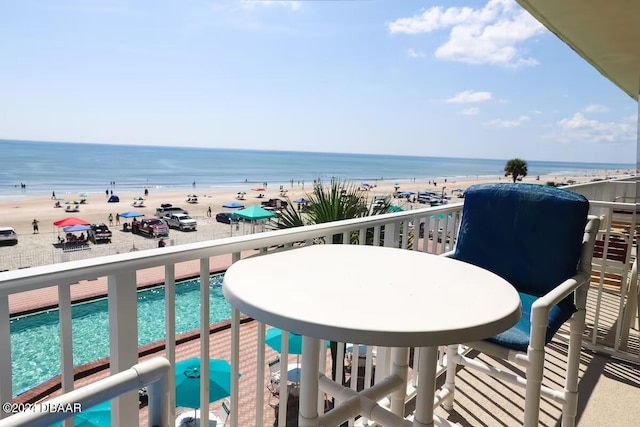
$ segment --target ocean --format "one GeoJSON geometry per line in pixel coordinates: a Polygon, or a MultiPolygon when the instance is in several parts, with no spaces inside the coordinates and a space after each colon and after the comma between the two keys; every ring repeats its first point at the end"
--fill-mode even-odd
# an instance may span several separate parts
{"type": "MultiPolygon", "coordinates": [[[[315,180],[329,181],[332,177],[357,182],[374,182],[379,179],[402,181],[437,180],[460,177],[501,177],[507,159],[474,159],[435,157],[245,150],[206,148],[142,146],[0,140],[0,151],[5,153],[0,175],[0,198],[10,198],[31,195],[45,195],[55,191],[60,194],[81,192],[102,194],[115,181],[114,189],[131,190],[148,188],[177,189],[188,188],[203,192],[229,188],[243,190],[266,183],[270,186],[300,182],[311,183],[315,180]]],[[[609,171],[612,175],[621,170],[636,169],[634,164],[551,162],[527,160],[529,175],[586,175],[595,171],[609,171]]]]}

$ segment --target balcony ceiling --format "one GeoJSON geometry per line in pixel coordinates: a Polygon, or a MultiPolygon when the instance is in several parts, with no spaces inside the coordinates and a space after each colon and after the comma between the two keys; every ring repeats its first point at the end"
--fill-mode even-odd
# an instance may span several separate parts
{"type": "Polygon", "coordinates": [[[640,89],[640,23],[640,0],[517,0],[519,4],[617,86],[637,101],[640,89]]]}

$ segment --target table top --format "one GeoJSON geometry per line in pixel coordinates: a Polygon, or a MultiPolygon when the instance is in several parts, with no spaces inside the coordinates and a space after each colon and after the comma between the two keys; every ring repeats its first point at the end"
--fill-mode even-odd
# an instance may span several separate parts
{"type": "Polygon", "coordinates": [[[521,313],[519,295],[508,282],[491,272],[457,260],[410,250],[359,245],[314,245],[245,259],[233,264],[224,275],[223,293],[232,306],[257,320],[302,335],[342,342],[356,342],[361,344],[399,347],[432,346],[467,342],[489,337],[508,329],[519,320],[521,313]]]}

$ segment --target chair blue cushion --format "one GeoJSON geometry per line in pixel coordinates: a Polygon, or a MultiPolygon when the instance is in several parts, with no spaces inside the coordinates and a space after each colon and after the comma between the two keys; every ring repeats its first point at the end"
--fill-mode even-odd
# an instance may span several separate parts
{"type": "Polygon", "coordinates": [[[500,184],[485,184],[473,186],[466,190],[462,220],[453,258],[482,267],[499,275],[511,283],[518,291],[537,296],[542,296],[576,273],[581,251],[581,246],[590,203],[584,196],[565,190],[548,186],[518,183],[500,184]]]}
{"type": "MultiPolygon", "coordinates": [[[[536,298],[545,294],[576,273],[589,206],[588,200],[580,194],[552,187],[530,184],[488,184],[472,186],[466,191],[462,220],[453,258],[482,267],[504,278],[518,290],[522,303],[523,315],[519,322],[508,330],[488,340],[520,351],[526,351],[530,340],[530,316],[531,306],[536,298]]],[[[548,343],[561,325],[576,311],[572,294],[551,310],[546,336],[548,343]]]]}
{"type": "MultiPolygon", "coordinates": [[[[519,351],[526,352],[530,341],[530,332],[531,326],[530,317],[532,305],[538,297],[520,292],[519,295],[521,300],[522,310],[522,316],[517,324],[508,330],[488,339],[488,341],[519,351]]],[[[545,343],[549,343],[555,334],[564,323],[571,317],[575,310],[568,305],[561,304],[553,307],[549,314],[549,321],[547,326],[545,343]]]]}

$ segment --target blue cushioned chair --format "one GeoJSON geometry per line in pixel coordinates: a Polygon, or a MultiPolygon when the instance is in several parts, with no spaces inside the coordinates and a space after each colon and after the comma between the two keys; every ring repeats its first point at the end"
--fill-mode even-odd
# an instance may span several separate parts
{"type": "Polygon", "coordinates": [[[450,393],[445,403],[445,408],[452,409],[456,366],[461,365],[479,369],[488,374],[526,388],[524,426],[537,426],[541,393],[563,404],[563,425],[574,425],[577,408],[577,388],[581,343],[585,320],[586,293],[589,282],[594,242],[600,219],[588,215],[589,201],[581,195],[561,189],[533,184],[508,184],[472,185],[466,192],[460,229],[454,250],[449,256],[487,269],[509,281],[517,290],[521,298],[523,316],[515,326],[500,334],[480,342],[468,343],[474,349],[508,360],[524,368],[526,379],[501,368],[488,367],[481,362],[458,354],[458,346],[449,346],[446,387],[450,393]],[[550,342],[557,331],[569,319],[571,324],[565,387],[562,391],[552,390],[542,385],[546,344],[550,342]]]}

